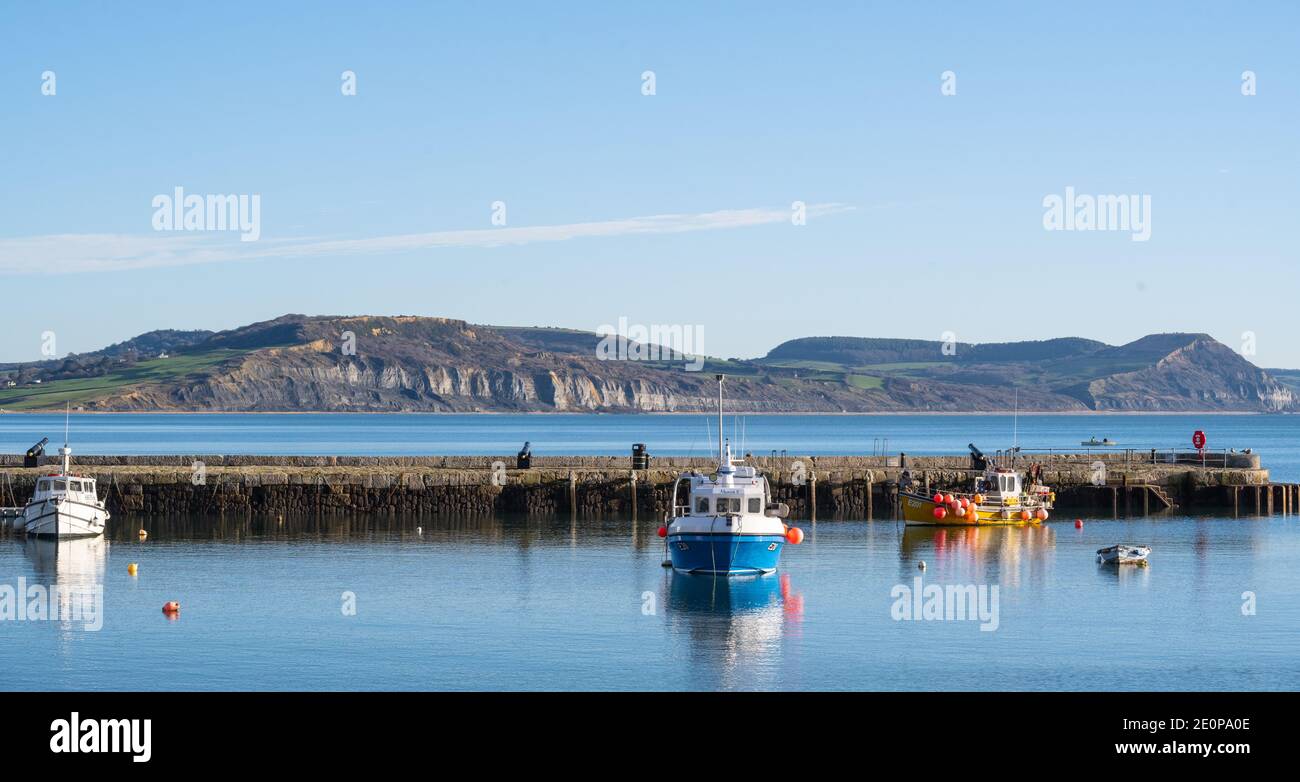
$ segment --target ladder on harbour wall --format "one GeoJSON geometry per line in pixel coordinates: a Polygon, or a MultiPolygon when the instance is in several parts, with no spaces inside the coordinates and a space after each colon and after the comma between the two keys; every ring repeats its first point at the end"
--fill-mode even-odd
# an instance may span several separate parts
{"type": "Polygon", "coordinates": [[[1118,517],[1120,503],[1122,495],[1124,516],[1132,516],[1138,509],[1144,517],[1154,511],[1159,512],[1169,510],[1178,506],[1161,486],[1153,484],[1131,484],[1127,484],[1110,486],[1112,513],[1118,517]]]}

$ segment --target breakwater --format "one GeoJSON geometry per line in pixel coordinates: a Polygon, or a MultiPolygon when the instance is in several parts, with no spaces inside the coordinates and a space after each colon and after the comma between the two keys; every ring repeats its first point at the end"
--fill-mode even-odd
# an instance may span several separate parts
{"type": "MultiPolygon", "coordinates": [[[[99,492],[115,515],[260,513],[307,514],[339,511],[425,515],[521,513],[640,514],[658,519],[670,508],[674,478],[684,470],[712,471],[712,460],[680,457],[654,458],[648,469],[633,470],[627,457],[534,457],[526,470],[517,468],[515,457],[329,457],[309,456],[156,455],[150,456],[83,456],[75,458],[74,471],[98,479],[99,492]]],[[[1218,453],[1203,462],[1199,453],[1127,452],[1022,455],[1016,466],[1040,465],[1043,481],[1057,492],[1057,508],[1137,516],[1178,507],[1185,511],[1228,510],[1240,514],[1290,512],[1300,509],[1300,484],[1272,484],[1258,454],[1218,453]]],[[[907,468],[913,481],[929,490],[967,489],[973,476],[970,457],[898,455],[887,456],[755,457],[747,460],[768,476],[775,499],[790,506],[793,518],[894,518],[900,473],[907,468]]],[[[0,456],[0,505],[21,505],[30,497],[37,477],[49,472],[58,459],[46,456],[37,467],[23,468],[21,457],[0,456]]]]}

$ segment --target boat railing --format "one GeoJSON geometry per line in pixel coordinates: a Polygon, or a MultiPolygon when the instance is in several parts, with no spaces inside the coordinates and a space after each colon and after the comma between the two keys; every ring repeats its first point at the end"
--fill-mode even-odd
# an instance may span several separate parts
{"type": "Polygon", "coordinates": [[[1047,463],[1086,464],[1102,456],[1104,461],[1121,462],[1127,465],[1191,464],[1211,467],[1241,466],[1232,464],[1232,456],[1250,456],[1244,452],[1228,448],[1204,449],[1198,451],[1174,447],[1141,448],[1110,446],[1081,446],[1087,449],[1085,453],[1080,453],[1077,448],[1021,448],[1015,451],[996,451],[993,457],[1000,463],[1043,462],[1047,463]]]}
{"type": "MultiPolygon", "coordinates": [[[[935,489],[931,494],[917,488],[916,495],[933,501],[934,494],[942,494],[946,497],[950,495],[956,500],[966,499],[974,504],[976,496],[981,497],[981,502],[975,504],[982,506],[996,504],[990,501],[989,493],[983,492],[941,491],[935,489]]],[[[1051,498],[1054,492],[1048,487],[1038,487],[1041,491],[1023,490],[1020,495],[1021,502],[1026,498],[1049,505],[1053,502],[1051,498]]],[[[996,503],[1003,506],[1007,503],[996,503]]]]}

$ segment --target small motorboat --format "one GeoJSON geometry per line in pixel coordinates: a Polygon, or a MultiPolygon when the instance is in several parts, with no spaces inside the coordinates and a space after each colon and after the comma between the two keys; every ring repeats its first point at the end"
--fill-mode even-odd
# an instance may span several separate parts
{"type": "Polygon", "coordinates": [[[1126,564],[1139,565],[1147,565],[1150,552],[1150,546],[1138,545],[1118,544],[1097,550],[1097,560],[1099,564],[1114,565],[1122,565],[1126,564]]]}
{"type": "Polygon", "coordinates": [[[1106,438],[1099,440],[1094,437],[1087,441],[1082,441],[1080,445],[1087,447],[1099,447],[1114,446],[1118,445],[1117,441],[1106,438]]]}
{"type": "Polygon", "coordinates": [[[770,486],[766,478],[753,467],[733,458],[730,446],[722,437],[722,375],[718,375],[719,399],[719,442],[718,465],[715,475],[708,476],[692,471],[680,474],[675,482],[666,526],[661,528],[672,566],[677,572],[718,576],[760,575],[776,571],[784,544],[801,542],[804,533],[783,523],[789,507],[772,501],[770,486]]]}
{"type": "Polygon", "coordinates": [[[33,495],[14,522],[15,528],[20,528],[29,536],[59,538],[96,537],[104,534],[105,526],[110,517],[105,500],[98,497],[95,478],[72,474],[70,465],[71,449],[67,444],[67,435],[65,429],[65,444],[59,451],[62,458],[62,470],[38,477],[33,495]]]}
{"type": "Polygon", "coordinates": [[[974,476],[970,492],[937,492],[931,496],[906,475],[898,495],[905,525],[922,526],[1012,525],[1037,524],[1047,520],[1054,506],[1055,494],[1050,487],[1039,483],[1041,470],[1032,465],[1028,472],[1000,466],[991,457],[987,457],[972,444],[972,467],[983,471],[974,476]]]}

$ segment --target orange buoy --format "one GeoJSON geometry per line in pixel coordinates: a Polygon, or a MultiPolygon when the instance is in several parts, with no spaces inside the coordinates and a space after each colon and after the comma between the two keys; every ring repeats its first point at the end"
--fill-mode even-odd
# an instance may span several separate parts
{"type": "Polygon", "coordinates": [[[803,542],[804,537],[804,533],[802,529],[797,527],[791,527],[786,534],[786,539],[790,544],[797,545],[803,542]]]}
{"type": "Polygon", "coordinates": [[[973,499],[975,504],[983,504],[985,497],[981,494],[975,494],[973,499]]]}
{"type": "Polygon", "coordinates": [[[165,603],[162,609],[164,614],[173,614],[178,613],[180,609],[179,602],[175,601],[170,601],[165,603]]]}
{"type": "Polygon", "coordinates": [[[951,493],[944,495],[944,501],[950,504],[954,501],[954,497],[951,493]]]}
{"type": "Polygon", "coordinates": [[[136,563],[130,563],[127,568],[129,575],[133,576],[137,575],[138,568],[136,563]]]}
{"type": "Polygon", "coordinates": [[[945,518],[947,514],[947,510],[941,506],[937,506],[934,510],[933,514],[935,518],[941,520],[945,518]]]}
{"type": "Polygon", "coordinates": [[[1083,529],[1083,521],[1080,519],[1075,519],[1074,525],[1076,529],[1083,529]]]}
{"type": "Polygon", "coordinates": [[[1030,513],[1026,510],[1022,510],[1020,514],[1021,521],[1026,521],[1031,518],[1030,513]]]}
{"type": "Polygon", "coordinates": [[[666,537],[667,533],[667,528],[663,526],[660,526],[657,531],[658,536],[662,538],[666,537]]]}
{"type": "Polygon", "coordinates": [[[1039,508],[1035,514],[1038,520],[1043,521],[1047,520],[1048,516],[1048,512],[1043,508],[1039,508]]]}

